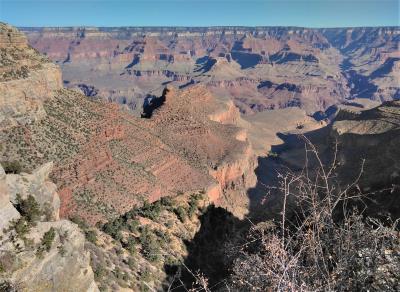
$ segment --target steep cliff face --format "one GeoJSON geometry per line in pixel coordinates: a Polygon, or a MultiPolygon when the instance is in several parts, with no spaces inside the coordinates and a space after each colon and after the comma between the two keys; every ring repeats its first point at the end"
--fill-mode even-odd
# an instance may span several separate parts
{"type": "Polygon", "coordinates": [[[8,189],[9,200],[15,204],[17,203],[17,195],[22,199],[26,199],[33,191],[37,192],[37,195],[33,194],[42,209],[46,209],[48,219],[59,220],[60,199],[56,191],[56,185],[48,180],[49,175],[53,167],[53,163],[48,163],[35,170],[30,174],[25,173],[19,174],[7,174],[6,181],[8,189]]]}
{"type": "MultiPolygon", "coordinates": [[[[327,167],[331,166],[336,156],[336,165],[333,171],[335,180],[343,187],[353,184],[366,196],[359,208],[365,210],[365,214],[373,216],[384,216],[388,213],[393,218],[398,218],[400,213],[399,208],[400,181],[399,170],[399,160],[400,154],[399,141],[400,106],[399,101],[390,101],[366,110],[359,104],[340,108],[333,123],[320,129],[312,129],[304,134],[307,138],[316,148],[323,164],[327,167]]],[[[281,136],[283,144],[271,149],[277,153],[275,158],[267,159],[262,163],[265,179],[261,176],[261,182],[273,184],[277,183],[272,175],[268,174],[268,170],[285,173],[288,168],[295,172],[301,172],[307,163],[310,171],[318,167],[319,162],[306,154],[304,149],[305,145],[304,139],[297,137],[292,131],[281,136]]]]}
{"type": "Polygon", "coordinates": [[[11,221],[14,220],[18,219],[20,216],[18,212],[12,204],[10,200],[10,197],[8,193],[8,188],[6,180],[6,174],[3,168],[1,166],[0,171],[0,220],[0,234],[2,234],[4,229],[9,227],[11,221]]]}
{"type": "MultiPolygon", "coordinates": [[[[182,91],[171,88],[167,95],[165,104],[155,111],[150,119],[138,118],[114,105],[96,101],[91,101],[81,94],[54,86],[48,84],[43,92],[38,84],[28,83],[32,94],[26,95],[25,101],[36,104],[41,113],[40,117],[34,112],[36,118],[28,123],[10,123],[0,131],[0,161],[18,161],[24,170],[32,171],[37,167],[49,161],[54,161],[54,167],[50,174],[57,186],[61,201],[59,214],[62,218],[78,215],[93,225],[98,222],[104,222],[128,211],[136,205],[141,205],[144,200],[155,201],[164,196],[203,190],[209,193],[210,200],[224,205],[224,197],[228,192],[240,194],[244,199],[246,190],[254,181],[252,170],[255,166],[255,157],[247,140],[246,130],[240,127],[240,114],[232,102],[219,100],[203,86],[195,86],[182,91]]],[[[15,90],[22,94],[27,94],[27,78],[5,81],[4,89],[7,93],[2,96],[7,99],[10,92],[15,92],[9,87],[9,82],[15,82],[15,90]]],[[[26,45],[18,52],[22,57],[29,53],[31,49],[26,45]]],[[[18,98],[14,96],[7,102],[15,102],[10,107],[16,110],[18,98]]],[[[49,72],[35,71],[36,75],[46,78],[49,72]]],[[[26,189],[13,190],[14,196],[18,192],[26,189]]],[[[33,113],[32,107],[25,112],[33,113]]],[[[58,73],[50,75],[57,79],[58,73]]],[[[0,108],[5,110],[8,106],[4,105],[0,108]]],[[[245,203],[241,212],[245,212],[245,203]]]]}
{"type": "Polygon", "coordinates": [[[231,97],[242,112],[250,113],[272,109],[296,106],[304,109],[310,114],[352,97],[363,97],[385,100],[398,98],[398,48],[399,28],[309,29],[303,28],[279,27],[271,28],[222,27],[218,28],[183,28],[149,28],[45,28],[24,29],[31,44],[61,65],[67,86],[72,87],[86,86],[95,88],[98,96],[123,104],[138,112],[146,93],[160,93],[160,86],[166,82],[185,87],[198,83],[205,84],[218,95],[231,97]],[[292,84],[296,90],[287,89],[286,83],[292,84]],[[269,82],[273,87],[265,87],[269,82]]]}
{"type": "Polygon", "coordinates": [[[98,96],[124,104],[135,111],[139,110],[142,100],[147,93],[160,94],[160,85],[171,82],[183,87],[201,83],[220,96],[230,96],[244,113],[250,113],[275,108],[294,106],[302,107],[309,113],[324,109],[348,97],[347,82],[340,73],[339,65],[343,58],[338,49],[334,48],[319,30],[287,28],[187,28],[185,32],[178,28],[116,28],[112,29],[98,28],[68,28],[24,29],[28,36],[30,44],[62,66],[66,87],[79,87],[83,84],[95,88],[98,96]],[[260,85],[269,82],[274,84],[273,90],[262,90],[260,85]],[[299,89],[295,94],[284,86],[287,81],[299,89]]]}
{"type": "Polygon", "coordinates": [[[0,281],[4,287],[21,291],[98,291],[97,286],[94,281],[88,252],[84,249],[85,237],[77,226],[69,221],[58,219],[59,200],[55,185],[47,179],[52,167],[50,162],[30,174],[5,174],[3,168],[0,166],[0,175],[1,203],[0,207],[2,234],[0,244],[1,248],[0,257],[0,281]]]}
{"type": "Polygon", "coordinates": [[[16,29],[5,24],[0,23],[0,49],[1,53],[0,70],[0,128],[4,128],[13,126],[17,124],[26,124],[38,121],[44,117],[45,113],[43,106],[44,101],[50,99],[53,95],[54,90],[62,88],[62,81],[60,69],[42,56],[33,49],[28,46],[25,36],[16,29]]]}
{"type": "Polygon", "coordinates": [[[323,33],[334,47],[338,48],[344,57],[341,66],[351,88],[350,93],[352,97],[368,98],[383,101],[391,100],[400,98],[399,84],[400,74],[399,68],[400,64],[400,53],[398,47],[400,40],[400,31],[398,27],[388,27],[378,28],[357,28],[329,29],[323,30],[323,33]]]}
{"type": "Polygon", "coordinates": [[[198,86],[182,91],[177,91],[171,88],[167,94],[165,104],[156,111],[150,121],[151,125],[165,142],[177,151],[192,165],[208,176],[208,188],[209,196],[216,205],[220,205],[228,208],[237,215],[243,215],[246,211],[247,189],[255,184],[254,170],[256,166],[256,157],[248,140],[245,129],[240,126],[242,122],[237,108],[230,102],[220,101],[203,86],[198,86]],[[236,204],[231,203],[236,199],[236,204]]]}
{"type": "MultiPolygon", "coordinates": [[[[344,166],[343,173],[343,181],[352,172],[356,172],[360,165],[362,160],[365,159],[365,163],[360,183],[361,187],[370,190],[389,187],[400,184],[399,163],[400,152],[399,147],[399,141],[400,101],[393,101],[387,102],[376,108],[364,111],[352,118],[343,119],[334,122],[332,135],[339,139],[341,150],[339,158],[344,166]]],[[[394,190],[395,194],[400,192],[398,185],[394,190]]]]}

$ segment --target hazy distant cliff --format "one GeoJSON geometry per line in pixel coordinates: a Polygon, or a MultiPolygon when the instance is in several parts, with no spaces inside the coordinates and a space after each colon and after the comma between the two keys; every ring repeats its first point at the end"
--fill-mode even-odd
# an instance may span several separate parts
{"type": "Polygon", "coordinates": [[[313,29],[290,27],[231,27],[191,28],[177,27],[143,28],[139,27],[103,28],[76,28],[25,28],[30,44],[61,65],[66,86],[80,88],[87,95],[104,97],[138,111],[146,93],[160,93],[160,85],[171,82],[182,87],[203,83],[218,95],[231,97],[243,112],[250,113],[270,109],[297,106],[303,108],[309,113],[325,109],[346,99],[360,97],[382,100],[388,100],[399,97],[399,54],[397,46],[400,36],[398,27],[377,28],[313,29]]]}

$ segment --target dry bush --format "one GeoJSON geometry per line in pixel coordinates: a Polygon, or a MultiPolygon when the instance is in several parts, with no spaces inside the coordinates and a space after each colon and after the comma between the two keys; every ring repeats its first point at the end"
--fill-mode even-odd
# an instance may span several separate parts
{"type": "Polygon", "coordinates": [[[384,225],[376,219],[367,218],[349,205],[355,200],[363,200],[364,196],[358,186],[358,181],[363,171],[362,167],[359,175],[352,184],[343,187],[336,180],[336,170],[338,166],[336,160],[337,146],[333,156],[333,161],[327,168],[323,163],[317,149],[310,141],[303,137],[306,145],[306,163],[301,173],[288,170],[285,174],[279,174],[281,185],[274,191],[280,191],[284,197],[280,222],[262,222],[252,227],[245,245],[241,249],[233,267],[230,283],[228,290],[233,291],[400,291],[400,254],[399,233],[397,229],[397,221],[384,225]],[[313,166],[309,167],[311,159],[313,166]]]}

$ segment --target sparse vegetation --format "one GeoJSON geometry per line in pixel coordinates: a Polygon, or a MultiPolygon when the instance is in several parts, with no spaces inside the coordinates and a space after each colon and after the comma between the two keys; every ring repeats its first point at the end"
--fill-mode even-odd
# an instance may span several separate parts
{"type": "Polygon", "coordinates": [[[33,196],[29,195],[26,199],[22,199],[22,197],[17,193],[15,208],[20,212],[21,217],[10,222],[10,226],[8,231],[13,230],[19,238],[24,240],[26,246],[30,243],[25,237],[26,234],[28,234],[32,226],[35,226],[37,221],[39,220],[42,214],[41,210],[39,205],[33,196]]]}
{"type": "Polygon", "coordinates": [[[96,229],[92,228],[81,218],[77,216],[74,216],[70,218],[71,221],[79,226],[79,227],[83,232],[85,236],[86,240],[94,244],[98,243],[97,242],[97,234],[96,229]]]}
{"type": "Polygon", "coordinates": [[[24,217],[22,217],[11,223],[11,229],[15,230],[16,234],[21,238],[25,238],[23,237],[28,233],[30,229],[30,225],[29,224],[24,217]]]}
{"type": "Polygon", "coordinates": [[[137,210],[137,214],[144,217],[148,218],[152,220],[157,220],[159,216],[161,211],[162,211],[163,207],[162,203],[159,201],[157,201],[152,204],[151,204],[146,201],[145,201],[142,207],[138,209],[137,210]]]}
{"type": "Polygon", "coordinates": [[[268,157],[275,158],[279,157],[279,154],[275,152],[274,152],[271,150],[270,150],[267,155],[268,157]]]}
{"type": "Polygon", "coordinates": [[[142,229],[140,237],[140,241],[142,249],[141,250],[142,255],[148,260],[153,262],[159,260],[161,253],[160,249],[160,245],[155,236],[146,225],[142,229]]]}
{"type": "Polygon", "coordinates": [[[400,250],[397,222],[384,226],[379,220],[363,216],[356,209],[348,208],[355,199],[362,200],[363,196],[357,186],[359,177],[355,179],[354,183],[346,187],[340,187],[335,180],[336,160],[329,166],[323,165],[317,150],[313,144],[305,138],[307,147],[307,154],[316,160],[317,165],[311,172],[307,164],[301,173],[288,172],[278,176],[281,180],[280,190],[284,198],[282,208],[281,219],[278,223],[269,221],[260,223],[252,227],[243,249],[234,264],[231,286],[231,290],[264,291],[269,289],[280,291],[398,291],[400,268],[400,257],[394,252],[400,250]]]}
{"type": "Polygon", "coordinates": [[[22,168],[21,163],[20,165],[19,161],[2,161],[0,163],[2,166],[6,174],[18,174],[21,172],[22,168]]]}
{"type": "Polygon", "coordinates": [[[85,233],[86,240],[87,240],[92,243],[95,244],[97,243],[97,232],[94,230],[87,230],[83,233],[85,233]]]}
{"type": "Polygon", "coordinates": [[[50,227],[50,229],[44,233],[43,238],[42,236],[41,242],[36,252],[37,257],[41,258],[42,257],[44,252],[49,252],[51,248],[56,235],[56,231],[55,231],[54,227],[50,227]]]}
{"type": "Polygon", "coordinates": [[[203,195],[199,193],[195,194],[192,194],[190,197],[189,203],[188,214],[189,218],[192,218],[193,216],[197,210],[198,209],[200,200],[203,199],[203,195]]]}
{"type": "Polygon", "coordinates": [[[182,206],[178,206],[178,207],[174,209],[174,211],[180,221],[183,223],[186,221],[187,217],[187,210],[182,206]]]}
{"type": "Polygon", "coordinates": [[[124,244],[125,249],[132,255],[135,255],[137,251],[136,244],[137,244],[135,238],[131,236],[127,239],[127,242],[125,246],[124,244]]]}
{"type": "Polygon", "coordinates": [[[17,195],[16,202],[17,202],[15,207],[19,212],[23,218],[25,218],[27,222],[34,226],[35,222],[39,220],[42,213],[40,207],[35,198],[31,195],[29,195],[26,199],[22,199],[20,195],[18,193],[17,195]]]}
{"type": "Polygon", "coordinates": [[[45,232],[41,241],[41,246],[43,247],[46,252],[50,251],[51,247],[55,237],[56,233],[54,228],[52,227],[46,232],[45,232]]]}
{"type": "Polygon", "coordinates": [[[165,275],[161,268],[164,264],[176,267],[183,261],[181,254],[184,249],[184,241],[192,237],[196,230],[195,214],[199,212],[200,202],[203,198],[203,194],[194,194],[190,196],[177,198],[167,197],[163,197],[158,201],[151,203],[145,201],[141,207],[136,207],[117,218],[106,223],[98,227],[113,238],[112,244],[114,253],[117,257],[109,257],[109,260],[114,263],[118,269],[109,269],[101,263],[105,260],[100,259],[97,250],[93,266],[94,272],[100,263],[105,269],[110,272],[106,283],[104,277],[101,281],[101,285],[104,289],[113,285],[109,284],[114,281],[121,287],[126,285],[135,289],[154,287],[154,283],[161,285],[162,280],[165,275]],[[181,222],[176,214],[177,209],[182,210],[184,218],[186,218],[185,223],[181,222]],[[128,275],[134,271],[140,274],[135,278],[128,275]],[[190,209],[193,218],[189,218],[188,213],[190,209]],[[148,268],[152,266],[159,267],[155,270],[148,268]],[[164,226],[169,221],[169,227],[164,226]]]}

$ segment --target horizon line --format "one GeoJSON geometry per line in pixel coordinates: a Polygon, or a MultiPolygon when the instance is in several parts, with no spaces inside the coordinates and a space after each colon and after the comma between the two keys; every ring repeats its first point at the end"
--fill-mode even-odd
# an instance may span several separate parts
{"type": "Polygon", "coordinates": [[[156,28],[182,28],[180,29],[191,28],[203,29],[214,28],[248,28],[252,29],[273,28],[287,28],[310,29],[335,29],[346,28],[350,29],[355,28],[395,28],[400,29],[400,25],[378,25],[356,26],[304,26],[282,25],[256,25],[252,26],[242,25],[211,25],[207,26],[173,25],[151,26],[153,25],[137,25],[109,26],[81,25],[52,26],[46,26],[14,26],[20,29],[48,28],[51,29],[56,28],[61,29],[65,28],[66,29],[95,28],[102,28],[106,29],[119,28],[131,29],[156,28]]]}

